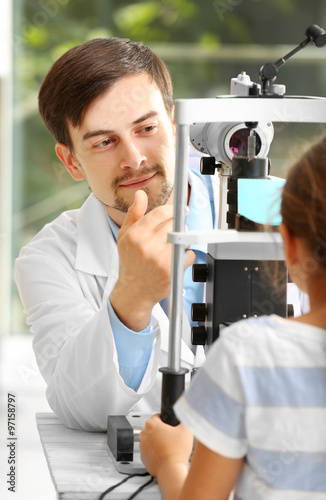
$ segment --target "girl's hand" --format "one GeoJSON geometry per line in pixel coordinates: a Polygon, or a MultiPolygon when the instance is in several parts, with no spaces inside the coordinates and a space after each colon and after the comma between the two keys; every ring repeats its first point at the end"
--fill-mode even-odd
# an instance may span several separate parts
{"type": "Polygon", "coordinates": [[[175,427],[163,423],[158,413],[152,417],[146,422],[144,430],[140,433],[140,448],[142,460],[148,471],[153,477],[158,477],[163,469],[181,466],[185,471],[186,476],[190,456],[193,445],[193,435],[181,424],[175,427]]]}

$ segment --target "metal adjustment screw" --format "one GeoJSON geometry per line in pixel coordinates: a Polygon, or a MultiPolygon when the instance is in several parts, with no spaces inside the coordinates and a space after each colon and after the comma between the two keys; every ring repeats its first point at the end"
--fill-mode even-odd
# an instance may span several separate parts
{"type": "Polygon", "coordinates": [[[244,267],[243,271],[244,270],[246,273],[248,271],[248,267],[244,267]]]}
{"type": "Polygon", "coordinates": [[[259,269],[260,268],[256,267],[255,266],[254,271],[258,272],[256,271],[259,271],[259,269]]]}
{"type": "Polygon", "coordinates": [[[246,319],[247,317],[246,313],[245,315],[244,313],[242,316],[243,319],[246,319]]]}

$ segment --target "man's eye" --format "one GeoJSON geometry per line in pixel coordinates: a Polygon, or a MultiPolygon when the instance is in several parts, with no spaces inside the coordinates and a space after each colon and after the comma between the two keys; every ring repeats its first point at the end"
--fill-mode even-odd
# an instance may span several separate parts
{"type": "Polygon", "coordinates": [[[96,147],[103,147],[111,145],[113,142],[113,140],[108,138],[104,140],[99,143],[96,144],[96,147]]]}
{"type": "Polygon", "coordinates": [[[152,124],[154,125],[149,125],[143,128],[142,131],[147,132],[149,132],[155,129],[156,127],[156,125],[152,124]]]}

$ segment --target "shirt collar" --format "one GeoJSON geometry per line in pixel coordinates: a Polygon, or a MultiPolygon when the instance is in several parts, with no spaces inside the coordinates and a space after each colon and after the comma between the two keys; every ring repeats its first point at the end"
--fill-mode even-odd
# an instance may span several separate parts
{"type": "Polygon", "coordinates": [[[117,240],[118,233],[120,228],[117,225],[106,212],[107,220],[108,220],[111,231],[115,240],[116,242],[117,240]]]}
{"type": "MultiPolygon", "coordinates": [[[[208,188],[198,171],[193,170],[189,170],[189,183],[191,186],[191,192],[189,202],[189,213],[186,220],[187,227],[189,231],[208,230],[213,229],[213,213],[208,188]]],[[[205,252],[208,250],[206,245],[195,244],[190,247],[195,250],[199,250],[205,252]]]]}

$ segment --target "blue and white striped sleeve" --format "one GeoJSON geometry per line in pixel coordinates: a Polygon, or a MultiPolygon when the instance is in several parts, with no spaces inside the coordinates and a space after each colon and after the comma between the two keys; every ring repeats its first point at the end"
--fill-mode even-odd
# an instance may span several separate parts
{"type": "Polygon", "coordinates": [[[234,357],[232,353],[232,343],[225,339],[219,339],[210,349],[206,362],[194,377],[188,389],[175,405],[174,409],[177,416],[182,423],[189,428],[199,441],[213,451],[229,458],[239,458],[245,456],[247,449],[247,444],[245,424],[245,401],[237,368],[234,364],[234,357]]]}

